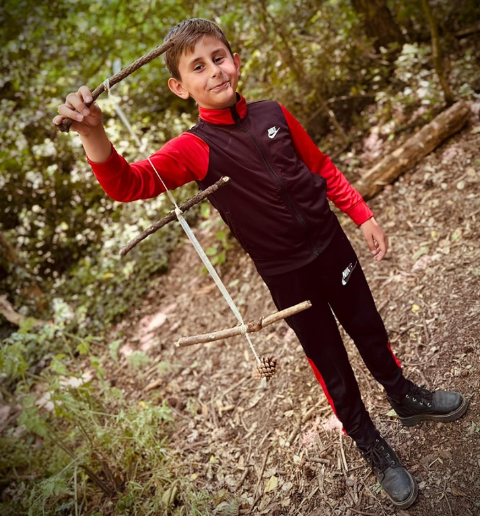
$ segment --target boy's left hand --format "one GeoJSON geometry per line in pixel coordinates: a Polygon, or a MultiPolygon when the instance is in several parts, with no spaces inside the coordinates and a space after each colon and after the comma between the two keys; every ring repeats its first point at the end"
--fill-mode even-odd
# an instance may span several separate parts
{"type": "Polygon", "coordinates": [[[370,250],[375,260],[380,261],[385,257],[388,247],[387,237],[381,228],[377,223],[373,217],[363,223],[360,227],[369,247],[370,250]]]}

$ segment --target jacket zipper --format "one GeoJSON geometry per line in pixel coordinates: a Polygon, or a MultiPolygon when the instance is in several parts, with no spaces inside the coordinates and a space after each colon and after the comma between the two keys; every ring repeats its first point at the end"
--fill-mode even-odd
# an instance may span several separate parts
{"type": "MultiPolygon", "coordinates": [[[[265,165],[280,188],[284,197],[290,206],[300,224],[305,230],[308,236],[308,227],[302,216],[298,211],[293,201],[290,197],[283,182],[271,165],[265,156],[255,136],[249,131],[243,127],[241,120],[234,107],[231,108],[232,116],[238,126],[252,141],[259,153],[265,165]]],[[[313,251],[316,255],[320,254],[318,250],[308,238],[313,251]]]]}

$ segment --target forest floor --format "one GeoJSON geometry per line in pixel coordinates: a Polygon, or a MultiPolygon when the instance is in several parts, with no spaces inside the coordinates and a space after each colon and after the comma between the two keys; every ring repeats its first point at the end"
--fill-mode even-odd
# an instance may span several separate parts
{"type": "MultiPolygon", "coordinates": [[[[375,423],[419,482],[420,492],[417,502],[406,511],[395,509],[381,490],[350,438],[343,435],[292,331],[283,321],[252,336],[258,355],[277,357],[280,371],[264,388],[253,374],[256,362],[244,337],[184,348],[174,347],[180,337],[236,326],[236,320],[209,276],[202,274],[200,260],[187,242],[171,256],[171,269],[137,309],[116,327],[111,338],[127,338],[121,351],[121,362],[113,365],[107,379],[124,389],[132,403],[148,398],[153,391],[171,407],[176,427],[169,444],[176,452],[179,469],[200,490],[213,495],[212,515],[252,514],[287,515],[367,515],[458,516],[480,514],[480,402],[478,394],[480,379],[480,156],[480,122],[476,116],[466,128],[424,159],[419,165],[368,203],[389,237],[389,256],[381,263],[373,262],[361,233],[349,219],[340,219],[358,254],[390,336],[392,348],[401,361],[407,377],[430,388],[460,391],[471,401],[466,416],[451,424],[427,423],[405,429],[390,410],[381,387],[371,378],[352,342],[344,334],[347,349],[367,407],[375,423]],[[126,355],[139,348],[152,358],[144,373],[128,371],[126,355]]],[[[274,305],[250,258],[235,244],[219,272],[247,322],[276,311],[274,305]]],[[[204,248],[215,242],[216,220],[196,233],[204,248]]]]}

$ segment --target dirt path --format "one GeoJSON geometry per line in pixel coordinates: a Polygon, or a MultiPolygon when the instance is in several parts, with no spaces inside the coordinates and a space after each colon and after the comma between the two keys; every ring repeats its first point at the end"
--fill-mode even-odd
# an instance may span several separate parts
{"type": "MultiPolygon", "coordinates": [[[[414,170],[369,203],[390,238],[389,259],[373,264],[359,231],[345,218],[340,219],[360,257],[395,350],[408,377],[431,388],[458,389],[470,399],[470,409],[460,421],[446,425],[427,423],[405,430],[392,415],[381,389],[366,371],[353,344],[345,339],[366,405],[381,432],[390,441],[420,484],[419,501],[407,511],[394,510],[381,491],[349,438],[342,435],[296,339],[284,323],[270,327],[253,338],[259,355],[276,355],[281,369],[265,389],[251,374],[256,364],[244,338],[180,349],[173,347],[179,337],[236,325],[236,321],[210,279],[199,274],[200,262],[188,244],[172,256],[172,270],[148,296],[140,309],[116,328],[131,337],[122,352],[143,348],[151,357],[150,367],[140,376],[124,370],[117,383],[125,387],[132,400],[148,397],[153,390],[172,407],[177,427],[170,444],[179,450],[183,471],[198,488],[213,494],[216,507],[214,514],[325,515],[373,515],[458,516],[480,514],[480,408],[478,402],[480,339],[480,158],[477,153],[480,143],[479,120],[428,157],[414,170]]],[[[220,272],[247,321],[274,311],[273,304],[250,259],[236,246],[220,272]]],[[[215,240],[215,224],[198,232],[205,246],[215,240]]]]}

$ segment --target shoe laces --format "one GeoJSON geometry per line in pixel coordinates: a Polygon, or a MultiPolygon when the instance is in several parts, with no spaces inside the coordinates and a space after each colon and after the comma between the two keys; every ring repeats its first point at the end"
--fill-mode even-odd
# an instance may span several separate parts
{"type": "Polygon", "coordinates": [[[380,472],[384,472],[387,468],[395,466],[397,463],[397,458],[394,452],[387,444],[383,438],[377,438],[372,446],[367,450],[362,452],[362,454],[372,469],[378,470],[380,472]]]}
{"type": "Polygon", "coordinates": [[[429,390],[422,386],[414,385],[410,392],[406,396],[407,399],[411,399],[413,402],[417,402],[430,408],[432,405],[433,396],[433,392],[429,390]]]}

